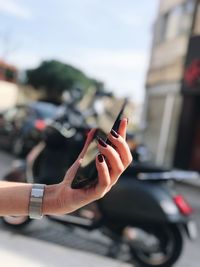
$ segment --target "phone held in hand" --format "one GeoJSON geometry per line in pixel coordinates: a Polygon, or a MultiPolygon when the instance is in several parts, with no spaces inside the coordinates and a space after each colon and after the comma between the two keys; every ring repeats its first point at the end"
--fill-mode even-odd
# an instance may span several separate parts
{"type": "MultiPolygon", "coordinates": [[[[99,152],[97,147],[96,140],[97,137],[101,137],[107,144],[112,145],[108,139],[107,139],[105,134],[100,130],[98,130],[94,133],[92,141],[87,149],[87,151],[75,176],[72,182],[71,187],[73,189],[89,188],[95,185],[98,181],[98,175],[96,167],[95,158],[96,156],[99,152]]],[[[120,124],[124,111],[125,108],[127,104],[127,100],[126,98],[119,113],[111,129],[112,131],[112,129],[117,132],[119,128],[120,124]]]]}

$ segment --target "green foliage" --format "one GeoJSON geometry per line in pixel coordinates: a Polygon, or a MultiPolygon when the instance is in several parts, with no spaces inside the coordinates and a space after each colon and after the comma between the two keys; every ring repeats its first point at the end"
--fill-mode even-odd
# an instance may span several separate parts
{"type": "Polygon", "coordinates": [[[13,80],[14,79],[16,75],[15,72],[9,69],[6,69],[5,72],[6,79],[11,80],[13,80]]]}
{"type": "Polygon", "coordinates": [[[88,77],[81,71],[67,64],[54,60],[48,61],[43,61],[40,66],[34,69],[28,70],[26,71],[27,77],[27,83],[33,86],[37,89],[43,89],[49,94],[60,95],[65,90],[70,90],[78,84],[85,90],[90,86],[95,84],[93,80],[88,77]]]}

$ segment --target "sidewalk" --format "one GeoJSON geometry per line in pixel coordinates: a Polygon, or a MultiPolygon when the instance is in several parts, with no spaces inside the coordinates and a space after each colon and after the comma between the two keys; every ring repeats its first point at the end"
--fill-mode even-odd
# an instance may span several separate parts
{"type": "Polygon", "coordinates": [[[0,230],[0,266],[13,267],[78,267],[86,267],[90,266],[95,267],[130,267],[131,265],[114,260],[106,258],[96,255],[72,249],[38,240],[32,239],[34,238],[29,238],[15,234],[6,232],[0,230]]]}

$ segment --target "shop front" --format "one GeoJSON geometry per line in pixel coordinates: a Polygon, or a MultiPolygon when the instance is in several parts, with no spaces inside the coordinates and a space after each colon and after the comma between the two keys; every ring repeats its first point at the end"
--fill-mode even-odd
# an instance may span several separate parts
{"type": "Polygon", "coordinates": [[[182,107],[179,123],[176,145],[174,160],[174,167],[185,169],[188,169],[200,171],[200,36],[195,36],[190,39],[188,51],[186,58],[185,70],[183,79],[181,93],[183,98],[182,107]]]}

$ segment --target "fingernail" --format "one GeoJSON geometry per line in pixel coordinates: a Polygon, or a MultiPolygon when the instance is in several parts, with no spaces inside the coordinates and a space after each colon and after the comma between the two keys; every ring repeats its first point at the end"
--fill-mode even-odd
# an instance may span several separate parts
{"type": "Polygon", "coordinates": [[[129,121],[128,117],[127,119],[126,117],[127,123],[128,126],[129,121]]]}
{"type": "Polygon", "coordinates": [[[107,145],[103,140],[102,138],[101,140],[101,138],[97,136],[98,143],[102,146],[105,147],[107,147],[107,145]]]}
{"type": "Polygon", "coordinates": [[[104,158],[102,154],[99,154],[98,157],[99,162],[102,163],[104,160],[104,158]]]}
{"type": "Polygon", "coordinates": [[[111,131],[111,135],[115,137],[116,138],[120,137],[119,136],[119,134],[112,129],[111,131]]]}

